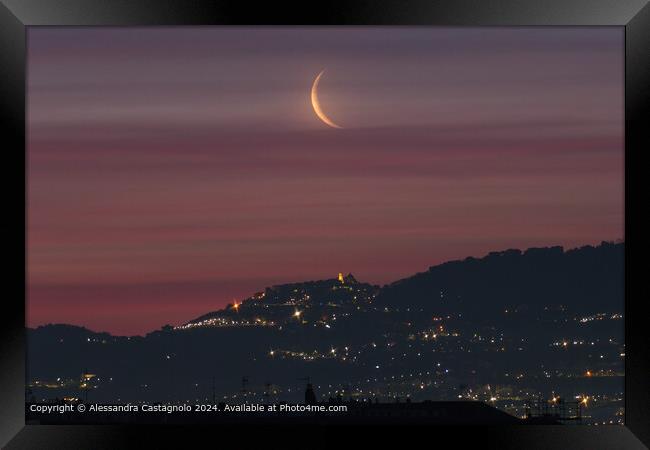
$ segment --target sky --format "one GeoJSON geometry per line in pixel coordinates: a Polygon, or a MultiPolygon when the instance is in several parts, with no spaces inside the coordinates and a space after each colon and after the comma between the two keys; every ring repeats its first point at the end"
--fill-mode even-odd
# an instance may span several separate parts
{"type": "Polygon", "coordinates": [[[167,323],[177,325],[278,283],[328,278],[351,271],[360,280],[384,285],[443,262],[510,248],[562,245],[568,248],[623,238],[624,216],[624,37],[622,28],[261,27],[131,28],[28,28],[27,326],[64,322],[121,335],[145,334],[167,323]],[[323,112],[343,129],[331,128],[316,116],[309,97],[313,81],[323,69],[318,91],[323,112]]]}

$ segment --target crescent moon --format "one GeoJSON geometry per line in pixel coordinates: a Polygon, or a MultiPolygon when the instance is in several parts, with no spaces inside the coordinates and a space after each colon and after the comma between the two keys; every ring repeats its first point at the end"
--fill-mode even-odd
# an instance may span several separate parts
{"type": "Polygon", "coordinates": [[[323,111],[320,105],[318,97],[318,91],[317,91],[320,79],[324,72],[324,70],[318,74],[313,83],[311,90],[311,102],[315,113],[319,119],[329,126],[333,128],[342,129],[342,127],[333,122],[323,111]]]}

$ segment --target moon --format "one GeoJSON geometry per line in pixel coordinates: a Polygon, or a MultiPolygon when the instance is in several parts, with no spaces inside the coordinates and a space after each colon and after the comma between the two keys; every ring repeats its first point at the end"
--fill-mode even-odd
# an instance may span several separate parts
{"type": "Polygon", "coordinates": [[[342,129],[343,127],[339,126],[328,117],[323,111],[320,105],[318,97],[318,86],[321,78],[324,72],[324,70],[318,74],[313,83],[311,90],[311,102],[315,113],[319,119],[329,126],[333,128],[342,129]]]}

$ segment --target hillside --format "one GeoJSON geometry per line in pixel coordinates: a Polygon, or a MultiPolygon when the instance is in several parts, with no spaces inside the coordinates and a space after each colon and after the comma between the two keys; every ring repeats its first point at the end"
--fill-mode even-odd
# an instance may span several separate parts
{"type": "Polygon", "coordinates": [[[319,399],[339,394],[382,398],[411,397],[417,400],[452,400],[460,398],[493,401],[499,408],[520,415],[525,399],[538,395],[595,396],[607,417],[616,414],[621,405],[625,348],[623,338],[623,266],[624,244],[605,244],[566,251],[558,247],[494,252],[484,257],[446,263],[380,288],[357,280],[352,275],[269,287],[248,298],[175,327],[166,326],[143,337],[117,337],[67,325],[51,325],[28,330],[28,377],[33,394],[42,399],[84,394],[103,401],[205,401],[211,398],[263,400],[269,395],[277,400],[300,400],[305,376],[313,378],[319,399]],[[80,375],[88,371],[96,375],[84,390],[80,390],[80,375]]]}

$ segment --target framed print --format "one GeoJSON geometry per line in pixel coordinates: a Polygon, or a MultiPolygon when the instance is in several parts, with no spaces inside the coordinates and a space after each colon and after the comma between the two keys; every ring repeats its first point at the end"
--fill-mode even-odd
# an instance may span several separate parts
{"type": "Polygon", "coordinates": [[[648,350],[643,311],[645,293],[639,260],[645,244],[641,155],[647,143],[650,8],[645,1],[334,2],[317,12],[312,7],[228,2],[2,1],[2,111],[7,130],[7,284],[2,345],[2,445],[8,448],[99,448],[189,446],[233,432],[249,445],[309,439],[343,429],[373,441],[401,432],[497,448],[644,448],[648,443],[648,350]]]}

